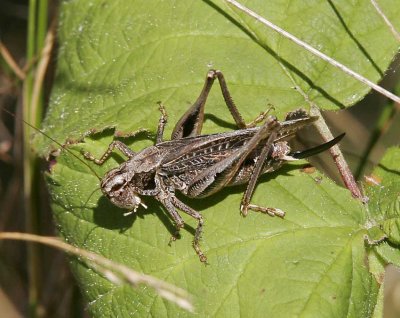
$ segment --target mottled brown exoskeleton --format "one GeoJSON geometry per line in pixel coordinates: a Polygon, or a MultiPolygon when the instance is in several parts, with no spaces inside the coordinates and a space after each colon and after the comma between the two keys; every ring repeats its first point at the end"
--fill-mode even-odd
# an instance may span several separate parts
{"type": "Polygon", "coordinates": [[[300,129],[314,122],[318,118],[309,116],[303,109],[289,113],[281,123],[273,116],[262,113],[250,124],[245,123],[231,97],[222,73],[216,70],[210,70],[207,75],[204,87],[196,101],[176,124],[169,141],[163,141],[163,134],[167,119],[164,107],[160,104],[161,117],[159,121],[155,145],[136,153],[119,141],[113,141],[100,159],[95,159],[90,153],[83,153],[86,158],[101,166],[116,147],[129,159],[118,167],[108,171],[101,181],[102,192],[116,206],[135,212],[140,205],[147,207],[142,203],[141,196],[152,196],[166,208],[176,227],[174,238],[178,236],[180,229],[185,225],[178,209],[196,219],[198,223],[194,237],[193,246],[201,261],[205,263],[207,259],[200,248],[199,243],[204,222],[201,214],[178,199],[175,194],[177,190],[189,197],[198,198],[209,196],[225,187],[246,183],[248,184],[240,205],[240,212],[244,217],[251,210],[283,217],[285,213],[277,208],[262,207],[249,203],[257,181],[261,174],[276,170],[286,162],[307,157],[325,150],[337,143],[343,135],[317,147],[300,152],[292,152],[287,142],[300,129]],[[201,135],[206,100],[213,83],[217,77],[227,106],[239,130],[217,134],[201,135]],[[264,122],[261,126],[255,127],[259,122],[264,122]]]}

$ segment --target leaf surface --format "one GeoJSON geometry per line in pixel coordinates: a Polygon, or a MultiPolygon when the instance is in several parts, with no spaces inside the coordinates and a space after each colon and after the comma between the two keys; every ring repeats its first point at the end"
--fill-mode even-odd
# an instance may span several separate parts
{"type": "MultiPolygon", "coordinates": [[[[244,187],[230,188],[204,200],[181,199],[204,215],[205,225],[202,247],[211,265],[201,265],[191,246],[196,221],[183,215],[186,225],[181,239],[168,246],[173,226],[164,209],[151,198],[143,198],[149,208],[127,217],[101,194],[98,180],[89,169],[64,151],[47,177],[52,196],[53,208],[60,233],[67,241],[187,289],[192,294],[198,316],[255,316],[372,317],[377,302],[380,282],[365,264],[366,251],[364,237],[368,232],[368,218],[364,207],[345,190],[334,184],[318,172],[308,174],[299,170],[304,162],[293,164],[262,178],[253,198],[253,203],[283,209],[286,213],[285,220],[251,212],[246,219],[239,216],[239,206],[244,187]]],[[[232,94],[246,121],[250,121],[273,104],[280,119],[285,112],[306,105],[302,96],[292,88],[293,83],[285,71],[291,72],[297,82],[322,109],[338,109],[352,105],[366,94],[368,89],[282,39],[238,16],[219,1],[83,1],[65,2],[61,9],[59,34],[60,44],[57,75],[50,108],[44,126],[46,132],[59,141],[80,139],[89,130],[103,131],[107,126],[125,132],[146,128],[155,133],[159,115],[156,102],[162,100],[170,117],[165,136],[170,135],[174,124],[199,94],[207,71],[214,67],[223,71],[232,94]]],[[[375,81],[379,80],[394,55],[397,45],[379,17],[366,2],[331,1],[282,1],[266,6],[264,1],[246,1],[247,5],[311,44],[375,81]]],[[[88,308],[93,316],[163,316],[190,315],[142,286],[137,289],[113,285],[77,261],[72,261],[72,267],[83,292],[89,302],[88,308]]],[[[205,133],[212,133],[235,128],[216,86],[207,103],[205,133]]],[[[69,148],[79,156],[82,149],[100,157],[112,139],[113,130],[110,129],[69,148]]],[[[154,142],[143,135],[126,141],[137,152],[154,142]]],[[[125,160],[116,153],[103,167],[94,167],[100,176],[125,160]]],[[[398,16],[400,10],[394,0],[383,3],[390,17],[398,16]]],[[[38,148],[41,153],[48,152],[50,142],[39,137],[38,148]]],[[[379,211],[372,217],[378,220],[379,211]]]]}

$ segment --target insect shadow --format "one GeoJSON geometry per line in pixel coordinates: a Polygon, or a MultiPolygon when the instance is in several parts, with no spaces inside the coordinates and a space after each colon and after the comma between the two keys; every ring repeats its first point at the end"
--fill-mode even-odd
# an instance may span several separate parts
{"type": "MultiPolygon", "coordinates": [[[[159,202],[150,197],[146,198],[146,204],[149,209],[141,209],[134,213],[126,215],[126,210],[114,206],[105,196],[100,196],[97,207],[93,211],[93,220],[95,224],[102,228],[113,230],[118,229],[122,233],[123,233],[131,228],[138,218],[145,219],[148,214],[155,214],[165,226],[172,236],[176,230],[172,222],[167,215],[167,211],[164,212],[159,202]]],[[[196,232],[194,228],[185,224],[185,228],[192,233],[196,232]]]]}
{"type": "MultiPolygon", "coordinates": [[[[175,234],[176,229],[173,223],[168,216],[168,212],[156,200],[151,197],[146,197],[146,204],[149,209],[140,209],[135,213],[125,215],[126,210],[117,207],[110,202],[105,196],[100,196],[97,207],[94,210],[94,223],[100,227],[111,230],[119,229],[122,234],[131,228],[138,218],[144,219],[148,214],[155,214],[164,225],[171,236],[175,234]]],[[[207,200],[191,199],[179,193],[178,196],[183,201],[198,210],[204,210],[221,202],[231,195],[243,193],[246,187],[245,184],[226,188],[219,192],[207,198],[207,200]]],[[[260,179],[260,183],[271,181],[280,175],[284,175],[288,176],[293,171],[300,169],[299,164],[289,164],[281,168],[279,172],[274,172],[264,175],[260,179]]],[[[193,235],[195,234],[195,228],[186,222],[184,229],[193,235]]],[[[116,155],[117,161],[123,159],[116,155]]],[[[205,215],[206,219],[212,217],[211,215],[205,215]]],[[[237,217],[240,217],[238,208],[237,217]]]]}
{"type": "Polygon", "coordinates": [[[226,121],[212,114],[206,113],[205,116],[205,121],[211,121],[219,127],[232,129],[233,130],[237,129],[237,127],[234,123],[226,121]]]}

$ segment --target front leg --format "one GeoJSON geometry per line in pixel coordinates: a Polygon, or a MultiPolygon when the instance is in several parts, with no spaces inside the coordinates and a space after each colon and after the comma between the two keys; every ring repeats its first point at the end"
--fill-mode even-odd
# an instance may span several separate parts
{"type": "Polygon", "coordinates": [[[176,231],[173,235],[170,240],[170,243],[178,238],[179,238],[180,232],[180,228],[181,230],[184,226],[184,222],[182,218],[178,212],[176,210],[169,195],[165,196],[165,193],[162,192],[159,196],[156,197],[163,205],[166,208],[174,223],[176,231]]]}
{"type": "Polygon", "coordinates": [[[200,247],[200,241],[204,223],[202,215],[198,212],[185,204],[179,200],[174,196],[173,195],[172,200],[173,205],[187,214],[194,218],[198,221],[198,226],[197,224],[195,235],[193,240],[192,245],[196,252],[199,257],[200,261],[204,263],[207,263],[207,257],[202,251],[200,247]]]}
{"type": "Polygon", "coordinates": [[[159,193],[154,197],[164,205],[175,224],[176,230],[175,234],[172,236],[170,242],[175,240],[179,237],[180,229],[184,227],[184,222],[182,218],[175,208],[177,208],[194,218],[198,221],[198,223],[192,245],[201,262],[205,263],[207,262],[207,258],[202,251],[199,244],[202,232],[204,222],[201,214],[188,206],[175,197],[175,195],[172,190],[167,187],[164,182],[157,178],[155,178],[156,184],[159,189],[159,193]]]}
{"type": "MultiPolygon", "coordinates": [[[[136,153],[133,151],[121,141],[112,141],[108,147],[106,151],[101,157],[100,159],[95,158],[91,153],[87,152],[83,152],[84,157],[88,160],[92,161],[98,165],[102,165],[111,155],[111,154],[115,148],[121,151],[128,159],[132,158],[136,153]]],[[[163,135],[165,126],[167,122],[167,116],[165,108],[160,101],[159,104],[159,109],[161,113],[161,118],[160,116],[156,137],[156,144],[157,144],[163,141],[163,135]]],[[[118,137],[132,137],[144,131],[147,131],[147,129],[141,129],[132,133],[125,133],[127,134],[117,133],[118,137]]]]}
{"type": "Polygon", "coordinates": [[[90,160],[97,164],[97,165],[101,165],[110,157],[112,152],[113,152],[114,148],[116,148],[122,152],[126,157],[131,158],[135,155],[135,152],[134,152],[127,146],[123,143],[119,141],[112,141],[108,147],[106,151],[101,157],[100,159],[96,159],[93,155],[88,152],[83,152],[84,157],[88,160],[90,160]]]}

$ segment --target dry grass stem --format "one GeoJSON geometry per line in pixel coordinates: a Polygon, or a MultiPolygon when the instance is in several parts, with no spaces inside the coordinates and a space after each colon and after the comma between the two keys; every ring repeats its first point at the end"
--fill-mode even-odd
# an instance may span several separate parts
{"type": "Polygon", "coordinates": [[[182,308],[191,312],[193,311],[193,306],[188,298],[188,293],[182,289],[151,276],[139,273],[124,265],[115,262],[100,255],[71,245],[64,242],[60,239],[55,237],[48,237],[25,233],[13,232],[1,232],[0,239],[15,240],[19,240],[38,243],[53,247],[72,255],[76,256],[88,266],[93,269],[112,282],[119,285],[126,283],[135,287],[139,284],[144,284],[153,288],[162,297],[176,304],[182,308]]]}
{"type": "Polygon", "coordinates": [[[400,33],[398,32],[390,21],[381,9],[375,0],[371,0],[372,5],[373,5],[377,12],[382,18],[387,25],[394,36],[397,40],[398,41],[400,42],[400,33]]]}
{"type": "Polygon", "coordinates": [[[0,43],[0,53],[3,58],[7,64],[12,70],[15,74],[20,80],[24,80],[26,76],[25,72],[21,69],[13,58],[11,54],[1,41],[0,43]]]}

